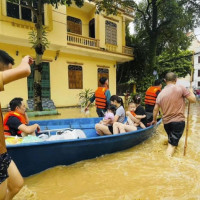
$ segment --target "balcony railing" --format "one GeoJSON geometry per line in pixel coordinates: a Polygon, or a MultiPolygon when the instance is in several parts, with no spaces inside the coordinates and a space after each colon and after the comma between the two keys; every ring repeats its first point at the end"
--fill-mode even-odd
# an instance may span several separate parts
{"type": "Polygon", "coordinates": [[[99,48],[99,40],[87,37],[84,37],[84,36],[72,33],[69,33],[68,31],[67,36],[67,43],[70,44],[74,44],[87,47],[99,48]]]}
{"type": "Polygon", "coordinates": [[[123,54],[132,55],[133,55],[133,48],[125,46],[123,46],[122,51],[123,54]]]}
{"type": "Polygon", "coordinates": [[[117,46],[115,45],[110,44],[106,44],[106,50],[107,50],[111,52],[117,52],[117,46]]]}

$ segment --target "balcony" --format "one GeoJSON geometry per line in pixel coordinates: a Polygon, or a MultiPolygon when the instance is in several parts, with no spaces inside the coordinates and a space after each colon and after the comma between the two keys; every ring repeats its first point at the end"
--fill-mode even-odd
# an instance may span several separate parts
{"type": "Polygon", "coordinates": [[[99,48],[99,40],[92,38],[82,36],[77,34],[71,33],[68,32],[67,35],[67,44],[69,44],[73,45],[86,47],[93,48],[99,48]]]}
{"type": "Polygon", "coordinates": [[[133,48],[125,46],[123,46],[122,49],[122,53],[128,55],[133,55],[133,48]]]}
{"type": "Polygon", "coordinates": [[[99,40],[94,38],[86,37],[81,35],[68,32],[67,35],[67,44],[73,46],[86,48],[100,51],[104,52],[115,53],[119,55],[120,54],[127,56],[133,56],[133,48],[125,46],[122,47],[122,52],[117,52],[117,46],[109,44],[106,44],[106,48],[100,48],[99,45],[99,40]]]}

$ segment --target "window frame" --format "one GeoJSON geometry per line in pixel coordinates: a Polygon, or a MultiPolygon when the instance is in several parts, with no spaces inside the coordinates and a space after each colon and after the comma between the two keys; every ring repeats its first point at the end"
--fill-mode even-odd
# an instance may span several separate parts
{"type": "Polygon", "coordinates": [[[118,43],[117,38],[117,23],[115,23],[109,20],[105,20],[105,43],[108,44],[112,45],[117,46],[118,43]],[[115,29],[115,33],[113,33],[112,27],[116,28],[115,29]],[[113,39],[113,34],[115,37],[115,42],[113,39]],[[111,31],[111,32],[108,36],[108,32],[111,31]],[[110,30],[107,29],[112,29],[110,30]],[[110,23],[110,27],[109,25],[110,23]],[[114,26],[111,26],[112,25],[114,26]]]}
{"type": "MultiPolygon", "coordinates": [[[[25,5],[22,5],[20,2],[20,0],[18,0],[18,3],[14,2],[10,2],[9,0],[5,0],[6,2],[5,1],[6,11],[6,16],[11,18],[17,19],[18,20],[22,20],[28,22],[35,23],[33,24],[37,23],[33,20],[35,20],[35,17],[33,11],[25,5]],[[10,3],[18,6],[19,8],[19,18],[15,17],[9,16],[8,13],[7,3],[10,3]],[[31,21],[26,19],[23,19],[22,16],[22,8],[25,8],[30,10],[31,14],[31,21]]],[[[45,11],[44,11],[45,9],[43,8],[43,25],[45,25],[45,11]]]]}
{"type": "Polygon", "coordinates": [[[82,35],[82,28],[83,30],[82,24],[82,20],[80,19],[69,15],[69,16],[66,17],[67,21],[67,32],[76,34],[81,35],[82,35]],[[75,30],[73,28],[72,31],[70,29],[69,31],[68,22],[72,22],[74,25],[75,26],[78,28],[80,28],[80,32],[73,31],[75,30]],[[70,19],[71,17],[71,21],[70,19]]]}
{"type": "Polygon", "coordinates": [[[197,76],[200,77],[200,69],[198,69],[198,73],[197,76]]]}
{"type": "MultiPolygon", "coordinates": [[[[69,65],[68,66],[68,89],[83,89],[83,67],[79,65],[75,65],[71,64],[69,65]],[[76,76],[77,78],[76,74],[73,74],[73,77],[75,77],[75,85],[74,87],[70,85],[73,83],[70,82],[71,78],[70,79],[71,75],[70,77],[70,70],[72,73],[72,71],[76,72],[74,71],[81,71],[81,85],[78,85],[77,81],[76,83],[76,76]],[[69,69],[71,68],[78,68],[74,70],[73,69],[69,69]]],[[[74,80],[73,81],[74,83],[74,80]]]]}
{"type": "Polygon", "coordinates": [[[97,69],[97,83],[98,87],[102,87],[102,86],[99,81],[101,77],[107,77],[109,81],[109,69],[108,68],[104,68],[99,66],[97,69]],[[103,72],[100,72],[101,71],[103,72]]]}

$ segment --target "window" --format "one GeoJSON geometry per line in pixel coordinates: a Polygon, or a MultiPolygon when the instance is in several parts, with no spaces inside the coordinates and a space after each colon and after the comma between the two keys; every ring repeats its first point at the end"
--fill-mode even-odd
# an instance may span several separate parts
{"type": "Polygon", "coordinates": [[[95,38],[95,19],[91,19],[93,20],[90,20],[89,25],[89,37],[94,38],[95,38]]]}
{"type": "Polygon", "coordinates": [[[198,70],[198,77],[200,77],[200,70],[198,70]]]}
{"type": "Polygon", "coordinates": [[[101,87],[102,86],[99,81],[101,77],[105,77],[109,79],[109,70],[105,68],[98,68],[98,78],[97,76],[98,80],[98,87],[101,87]]]}
{"type": "Polygon", "coordinates": [[[106,30],[105,42],[108,44],[117,45],[117,24],[109,21],[107,19],[105,22],[105,32],[106,30]]]}
{"type": "Polygon", "coordinates": [[[198,80],[198,87],[200,87],[200,82],[198,80]]]}
{"type": "Polygon", "coordinates": [[[80,19],[69,16],[67,16],[67,31],[73,33],[82,35],[82,21],[80,19]]]}
{"type": "Polygon", "coordinates": [[[200,56],[198,56],[198,63],[200,63],[200,56]]]}
{"type": "Polygon", "coordinates": [[[83,79],[82,68],[81,66],[73,65],[69,65],[68,68],[68,77],[69,85],[69,89],[83,89],[83,79]]]}
{"type": "MultiPolygon", "coordinates": [[[[7,16],[10,17],[19,19],[34,22],[32,23],[36,23],[37,21],[37,20],[30,8],[26,7],[29,5],[27,3],[22,0],[17,1],[14,3],[13,1],[12,3],[8,0],[7,0],[6,4],[7,12],[7,16]]],[[[44,8],[43,10],[43,25],[44,23],[44,8]]],[[[34,5],[32,6],[37,7],[37,4],[35,3],[32,4],[34,5]]]]}

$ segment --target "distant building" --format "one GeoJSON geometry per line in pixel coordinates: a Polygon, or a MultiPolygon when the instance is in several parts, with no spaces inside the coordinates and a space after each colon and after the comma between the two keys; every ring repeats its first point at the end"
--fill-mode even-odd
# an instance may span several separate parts
{"type": "MultiPolygon", "coordinates": [[[[119,8],[117,16],[111,15],[108,16],[103,13],[96,15],[96,6],[93,2],[85,1],[84,7],[78,8],[74,3],[70,6],[60,6],[56,9],[49,5],[44,5],[44,24],[48,31],[48,38],[50,45],[43,56],[42,91],[42,97],[53,100],[56,107],[69,106],[77,105],[78,101],[78,95],[84,88],[95,90],[98,86],[98,81],[100,77],[107,76],[109,79],[111,94],[116,94],[116,68],[117,64],[133,60],[133,49],[126,46],[125,35],[125,28],[127,24],[133,20],[132,9],[126,8],[119,8]]],[[[19,64],[21,58],[27,54],[35,58],[35,53],[28,40],[28,33],[36,27],[34,23],[35,19],[31,10],[25,6],[24,2],[19,0],[14,3],[4,0],[0,0],[0,48],[8,52],[15,59],[15,63],[19,64]]],[[[6,86],[6,91],[1,93],[0,96],[2,107],[5,108],[10,100],[15,97],[21,97],[27,100],[33,98],[33,73],[26,79],[19,80],[6,86]]]]}
{"type": "Polygon", "coordinates": [[[193,32],[189,32],[191,33],[188,33],[188,35],[192,35],[194,39],[193,40],[191,46],[190,45],[189,50],[194,51],[194,53],[197,55],[194,55],[194,71],[193,84],[192,84],[194,88],[200,88],[200,42],[197,38],[193,32]]]}

